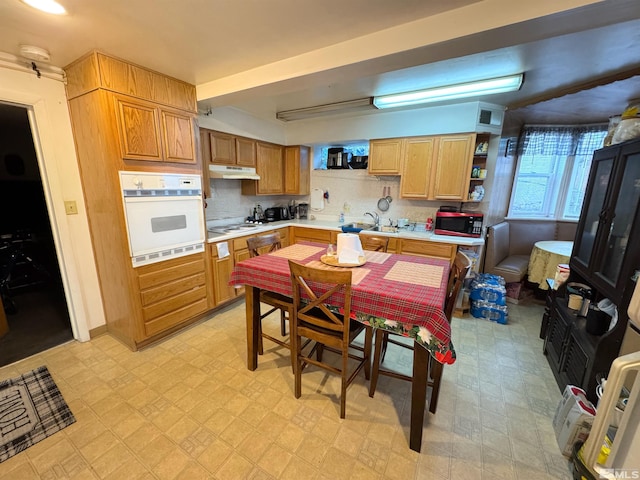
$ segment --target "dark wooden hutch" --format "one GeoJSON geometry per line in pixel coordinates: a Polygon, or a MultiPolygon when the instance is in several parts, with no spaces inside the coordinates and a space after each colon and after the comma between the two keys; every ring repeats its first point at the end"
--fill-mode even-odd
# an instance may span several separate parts
{"type": "Polygon", "coordinates": [[[606,376],[613,360],[617,357],[628,319],[627,310],[640,267],[640,161],[640,138],[597,150],[594,154],[584,202],[578,225],[570,264],[571,272],[568,282],[577,282],[589,285],[593,293],[592,304],[608,297],[617,307],[618,319],[614,327],[601,336],[591,335],[586,330],[586,318],[577,316],[577,311],[568,308],[566,284],[556,291],[550,291],[545,314],[548,318],[544,346],[544,351],[561,391],[568,384],[577,385],[585,390],[589,399],[595,402],[596,375],[600,373],[606,376]]]}

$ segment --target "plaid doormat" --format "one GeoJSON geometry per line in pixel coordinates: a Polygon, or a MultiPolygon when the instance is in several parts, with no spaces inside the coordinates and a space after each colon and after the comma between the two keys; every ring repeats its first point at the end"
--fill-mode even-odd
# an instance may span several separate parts
{"type": "Polygon", "coordinates": [[[64,428],[72,424],[76,421],[46,367],[42,366],[19,377],[0,382],[0,463],[64,428]]]}

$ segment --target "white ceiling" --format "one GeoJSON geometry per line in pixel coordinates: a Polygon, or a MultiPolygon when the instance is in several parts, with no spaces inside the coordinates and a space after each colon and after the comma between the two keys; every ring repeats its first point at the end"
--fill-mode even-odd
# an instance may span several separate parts
{"type": "Polygon", "coordinates": [[[261,118],[273,120],[278,111],[525,71],[525,83],[519,92],[479,99],[508,106],[514,117],[524,118],[531,123],[561,123],[569,118],[584,122],[601,121],[621,111],[630,100],[640,96],[640,0],[537,0],[531,3],[508,0],[253,0],[59,0],[70,13],[60,17],[43,14],[16,0],[0,1],[0,51],[18,54],[20,44],[38,45],[51,51],[51,64],[62,67],[94,48],[198,85],[199,108],[233,105],[261,118]],[[541,101],[586,89],[591,93],[549,102],[541,101]],[[591,89],[600,80],[608,86],[591,89]],[[536,103],[534,107],[516,108],[536,103]]]}

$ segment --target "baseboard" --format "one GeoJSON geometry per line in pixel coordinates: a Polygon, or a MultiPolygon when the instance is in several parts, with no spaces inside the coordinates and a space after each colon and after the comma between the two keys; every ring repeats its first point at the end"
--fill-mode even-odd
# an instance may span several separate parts
{"type": "Polygon", "coordinates": [[[92,339],[107,333],[107,328],[106,324],[101,326],[100,326],[93,329],[89,330],[89,334],[91,340],[92,339]]]}

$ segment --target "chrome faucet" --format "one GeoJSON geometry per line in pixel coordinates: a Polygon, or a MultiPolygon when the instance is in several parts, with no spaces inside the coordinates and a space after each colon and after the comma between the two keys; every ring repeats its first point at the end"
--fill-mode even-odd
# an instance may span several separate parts
{"type": "Polygon", "coordinates": [[[377,213],[365,212],[365,215],[367,215],[371,216],[374,221],[375,226],[379,226],[379,216],[377,213]]]}

